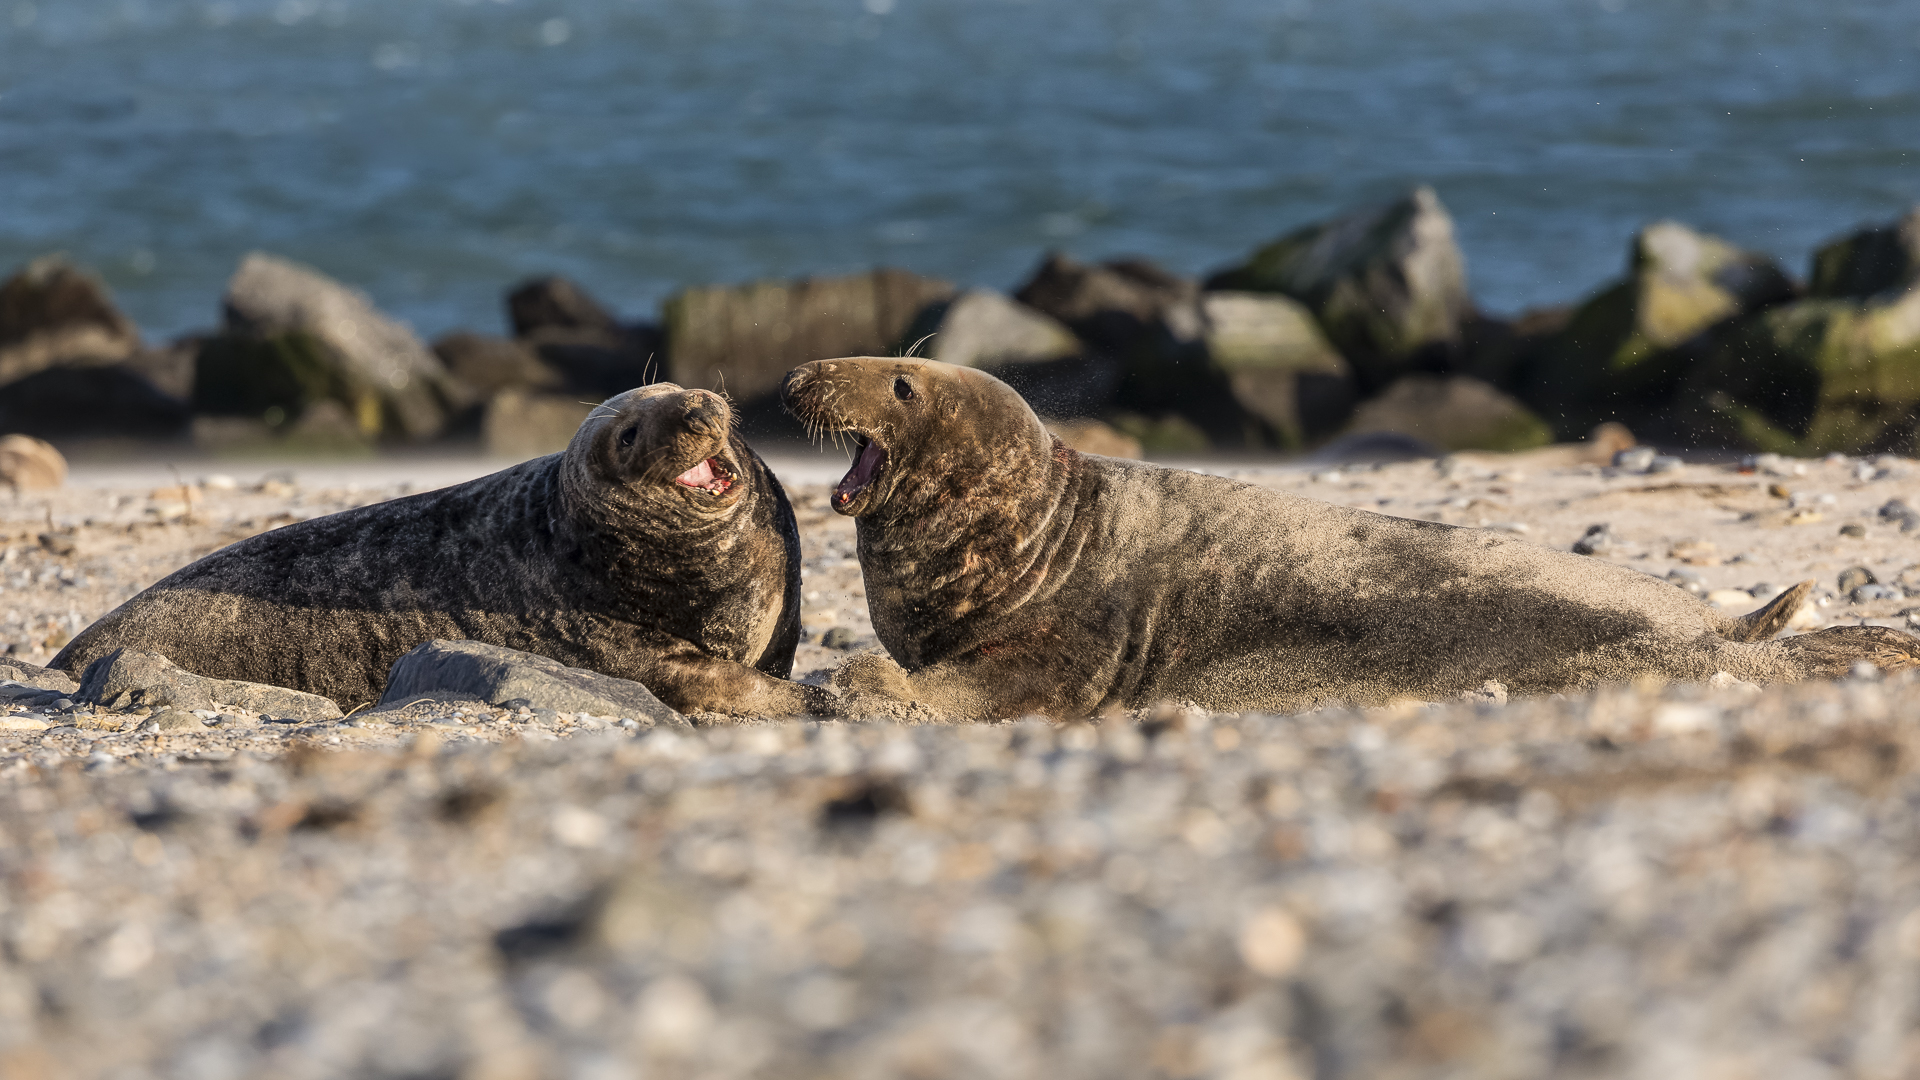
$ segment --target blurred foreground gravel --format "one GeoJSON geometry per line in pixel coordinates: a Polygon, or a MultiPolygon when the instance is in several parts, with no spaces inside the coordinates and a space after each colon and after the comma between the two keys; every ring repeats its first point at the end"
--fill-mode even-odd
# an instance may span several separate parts
{"type": "Polygon", "coordinates": [[[356,744],[296,731],[263,750],[193,752],[203,737],[142,734],[134,762],[36,734],[0,777],[0,1076],[14,1078],[459,1077],[1230,1077],[1897,1077],[1920,1075],[1920,682],[1899,678],[1789,688],[1613,687],[1579,698],[1253,717],[1170,712],[1067,726],[785,723],[632,734],[615,728],[481,742],[413,724],[356,744]]]}

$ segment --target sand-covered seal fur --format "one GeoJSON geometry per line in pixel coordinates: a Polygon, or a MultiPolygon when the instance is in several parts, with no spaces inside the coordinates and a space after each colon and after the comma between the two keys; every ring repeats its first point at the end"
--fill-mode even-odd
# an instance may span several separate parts
{"type": "Polygon", "coordinates": [[[1345,508],[1193,472],[1078,453],[1054,440],[1016,392],[983,372],[926,361],[865,357],[817,361],[793,370],[783,388],[789,409],[816,432],[853,438],[856,460],[830,498],[835,510],[853,517],[874,630],[892,657],[855,658],[835,678],[848,691],[920,703],[956,716],[1079,715],[1173,699],[1225,711],[1448,698],[1498,681],[1513,693],[1543,693],[1648,675],[1700,681],[1723,671],[1749,681],[1843,675],[1859,660],[1892,670],[1920,658],[1920,639],[1881,627],[1842,627],[1771,642],[1809,590],[1804,584],[1750,617],[1731,619],[1690,594],[1637,571],[1493,533],[1345,508]]]}
{"type": "Polygon", "coordinates": [[[826,692],[787,682],[799,634],[800,545],[791,506],[773,474],[734,431],[730,407],[719,395],[660,382],[611,397],[584,422],[567,449],[464,484],[317,518],[239,541],[166,577],[87,628],[54,659],[53,666],[79,675],[91,661],[121,646],[164,654],[180,667],[205,676],[273,684],[328,696],[347,708],[379,699],[392,662],[423,641],[472,638],[642,683],[676,710],[784,715],[827,703],[826,692]]]}

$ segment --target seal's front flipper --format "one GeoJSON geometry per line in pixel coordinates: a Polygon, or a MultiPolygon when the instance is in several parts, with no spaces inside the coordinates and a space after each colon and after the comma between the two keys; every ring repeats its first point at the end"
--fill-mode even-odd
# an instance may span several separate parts
{"type": "Polygon", "coordinates": [[[1773,600],[1749,614],[1730,620],[1730,625],[1720,631],[1721,636],[1733,642],[1752,643],[1766,641],[1785,628],[1809,596],[1815,583],[1811,581],[1804,581],[1788,589],[1773,600]]]}

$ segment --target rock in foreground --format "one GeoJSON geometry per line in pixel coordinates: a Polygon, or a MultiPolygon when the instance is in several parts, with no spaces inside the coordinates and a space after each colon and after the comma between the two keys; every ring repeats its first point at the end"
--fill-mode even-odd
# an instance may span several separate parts
{"type": "Polygon", "coordinates": [[[480,642],[435,640],[420,645],[395,662],[376,710],[402,707],[422,699],[484,702],[490,705],[629,718],[654,725],[690,730],[687,720],[662,702],[640,683],[566,665],[546,657],[480,642]]]}
{"type": "Polygon", "coordinates": [[[83,674],[78,692],[79,699],[110,709],[123,709],[141,706],[189,711],[230,707],[283,719],[317,721],[338,718],[342,712],[332,700],[312,694],[261,684],[204,677],[181,669],[160,655],[121,648],[91,663],[83,674]]]}

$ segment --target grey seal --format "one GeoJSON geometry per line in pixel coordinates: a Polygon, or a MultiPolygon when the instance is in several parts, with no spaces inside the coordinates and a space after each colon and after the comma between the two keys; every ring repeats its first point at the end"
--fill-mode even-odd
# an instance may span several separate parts
{"type": "Polygon", "coordinates": [[[1051,437],[1017,392],[981,371],[910,359],[859,357],[812,362],[791,372],[782,389],[788,408],[815,432],[850,435],[858,455],[829,500],[836,511],[853,516],[873,626],[890,656],[855,657],[834,676],[856,708],[863,695],[922,704],[955,717],[1078,716],[1172,700],[1228,711],[1447,698],[1499,683],[1514,693],[1546,693],[1646,675],[1704,681],[1723,671],[1745,680],[1774,681],[1846,674],[1857,661],[1897,670],[1920,659],[1920,639],[1882,627],[1841,627],[1771,642],[1812,588],[1805,582],[1748,617],[1730,618],[1682,590],[1631,569],[1483,531],[1366,512],[1181,470],[1078,453],[1051,437]]]}
{"type": "Polygon", "coordinates": [[[469,639],[546,656],[563,664],[641,682],[676,710],[788,716],[831,701],[826,691],[787,682],[799,636],[800,556],[796,520],[778,480],[735,431],[730,406],[717,394],[659,382],[617,395],[595,410],[564,450],[467,483],[297,523],[235,543],[171,574],[88,627],[54,658],[53,667],[79,674],[94,660],[121,647],[159,653],[200,676],[265,683],[321,694],[347,707],[379,700],[392,663],[417,645],[437,639],[469,639]]]}

